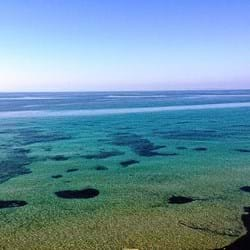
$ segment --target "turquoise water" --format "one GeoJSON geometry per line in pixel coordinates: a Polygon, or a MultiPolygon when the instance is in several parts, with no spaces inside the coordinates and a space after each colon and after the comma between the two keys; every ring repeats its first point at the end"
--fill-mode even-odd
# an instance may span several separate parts
{"type": "Polygon", "coordinates": [[[250,206],[250,194],[241,190],[241,187],[250,185],[250,91],[207,91],[161,92],[47,93],[26,93],[0,94],[0,201],[16,201],[15,207],[4,205],[0,210],[1,229],[0,234],[0,246],[4,249],[122,249],[126,248],[147,249],[215,249],[229,244],[244,235],[246,230],[241,220],[244,207],[250,206]],[[57,196],[56,192],[78,190],[97,190],[98,194],[90,198],[70,199],[57,196]],[[173,196],[192,197],[194,202],[179,204],[173,204],[168,201],[173,196]],[[21,206],[17,201],[25,201],[27,204],[21,206]]]}

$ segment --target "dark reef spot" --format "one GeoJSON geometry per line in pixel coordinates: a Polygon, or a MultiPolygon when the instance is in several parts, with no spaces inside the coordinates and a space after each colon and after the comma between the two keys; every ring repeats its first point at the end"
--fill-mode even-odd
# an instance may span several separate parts
{"type": "Polygon", "coordinates": [[[0,200],[0,209],[9,208],[20,207],[24,206],[28,204],[26,201],[18,200],[11,200],[3,201],[5,200],[0,200]]]}
{"type": "Polygon", "coordinates": [[[176,124],[188,124],[190,122],[188,121],[183,121],[179,122],[176,122],[176,124]]]}
{"type": "Polygon", "coordinates": [[[175,153],[165,153],[161,155],[165,156],[177,156],[179,154],[175,153]]]}
{"type": "Polygon", "coordinates": [[[7,153],[7,158],[4,160],[0,161],[0,183],[2,183],[12,178],[19,176],[19,175],[30,174],[31,172],[32,171],[25,167],[32,163],[32,159],[29,157],[27,155],[28,150],[20,148],[16,148],[12,149],[9,149],[7,153]]]}
{"type": "Polygon", "coordinates": [[[139,161],[135,160],[128,160],[120,162],[120,165],[124,166],[122,167],[127,167],[131,165],[139,163],[139,161]]]}
{"type": "Polygon", "coordinates": [[[236,124],[238,125],[233,125],[230,127],[234,127],[245,128],[250,128],[250,125],[242,124],[236,124]]]}
{"type": "Polygon", "coordinates": [[[50,176],[55,179],[62,178],[64,176],[60,175],[52,175],[54,176],[50,176]]]}
{"type": "Polygon", "coordinates": [[[52,147],[50,146],[44,146],[43,149],[44,151],[48,152],[52,151],[52,147]]]}
{"type": "Polygon", "coordinates": [[[183,146],[179,146],[177,147],[176,148],[176,149],[181,150],[186,150],[188,148],[183,146]]]}
{"type": "Polygon", "coordinates": [[[244,186],[240,188],[240,190],[246,192],[250,192],[250,186],[244,186]]]}
{"type": "Polygon", "coordinates": [[[191,140],[200,141],[216,139],[225,137],[225,134],[217,132],[218,131],[212,130],[205,130],[207,129],[201,130],[186,130],[181,129],[177,130],[174,130],[164,131],[156,133],[157,134],[163,138],[165,139],[184,140],[191,140]]]}
{"type": "Polygon", "coordinates": [[[63,140],[67,140],[73,138],[70,136],[55,132],[47,132],[47,133],[39,129],[31,128],[22,128],[24,129],[19,129],[17,132],[19,133],[18,137],[23,145],[27,145],[36,143],[51,142],[63,140]]]}
{"type": "Polygon", "coordinates": [[[27,154],[31,152],[31,150],[30,149],[22,148],[14,148],[13,153],[18,154],[27,154]]]}
{"type": "Polygon", "coordinates": [[[173,204],[182,204],[189,203],[194,201],[196,200],[191,197],[179,196],[173,196],[175,195],[171,196],[168,200],[168,203],[173,204]]]}
{"type": "Polygon", "coordinates": [[[78,168],[74,168],[66,170],[67,173],[71,172],[75,172],[79,170],[78,168]]]}
{"type": "Polygon", "coordinates": [[[250,150],[248,149],[235,149],[235,151],[243,153],[250,153],[250,150]]]}
{"type": "Polygon", "coordinates": [[[192,149],[195,151],[207,151],[207,148],[205,147],[197,147],[192,149]]]}
{"type": "Polygon", "coordinates": [[[53,156],[49,157],[50,160],[61,161],[65,161],[69,159],[70,158],[63,155],[55,155],[57,156],[53,156]]]}
{"type": "Polygon", "coordinates": [[[137,155],[142,156],[149,157],[161,155],[165,155],[164,153],[160,153],[156,151],[162,148],[165,148],[165,146],[161,146],[155,145],[150,141],[146,139],[139,135],[132,133],[116,133],[115,135],[114,133],[112,140],[112,144],[118,146],[127,146],[131,148],[137,155]]]}
{"type": "Polygon", "coordinates": [[[90,154],[82,156],[83,158],[88,159],[104,159],[115,156],[123,155],[124,153],[120,151],[116,150],[112,150],[114,151],[101,151],[98,153],[94,154],[90,154]]]}
{"type": "Polygon", "coordinates": [[[104,166],[100,165],[99,165],[95,167],[95,170],[100,171],[108,170],[108,168],[104,166]]]}
{"type": "Polygon", "coordinates": [[[9,130],[5,129],[7,130],[2,130],[1,129],[0,134],[11,134],[12,132],[13,131],[9,130]]]}
{"type": "Polygon", "coordinates": [[[66,190],[55,192],[56,195],[61,198],[70,199],[86,199],[95,197],[99,195],[99,190],[92,188],[86,188],[88,189],[76,190],[66,190]]]}
{"type": "Polygon", "coordinates": [[[96,141],[101,142],[107,143],[111,141],[108,139],[106,139],[102,138],[104,139],[99,139],[96,141]]]}
{"type": "Polygon", "coordinates": [[[47,159],[47,157],[39,155],[34,156],[28,158],[33,162],[46,161],[47,159]]]}
{"type": "Polygon", "coordinates": [[[243,223],[245,228],[246,228],[247,233],[229,245],[221,248],[220,250],[249,250],[250,242],[250,207],[244,207],[244,212],[245,210],[246,214],[243,214],[241,217],[243,223]]]}
{"type": "Polygon", "coordinates": [[[132,129],[132,128],[128,126],[123,126],[125,127],[120,127],[117,129],[122,130],[127,130],[132,129]]]}

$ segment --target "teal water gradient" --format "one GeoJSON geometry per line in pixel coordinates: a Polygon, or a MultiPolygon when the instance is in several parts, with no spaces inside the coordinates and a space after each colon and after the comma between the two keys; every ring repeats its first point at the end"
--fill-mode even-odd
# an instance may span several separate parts
{"type": "Polygon", "coordinates": [[[23,94],[1,94],[0,101],[1,112],[69,112],[73,110],[95,110],[163,107],[191,105],[225,105],[220,108],[165,110],[157,112],[124,113],[92,115],[28,116],[2,117],[0,131],[0,200],[24,200],[29,203],[23,207],[0,209],[1,228],[0,235],[0,245],[8,249],[121,249],[125,248],[152,249],[214,249],[230,243],[245,232],[240,218],[244,207],[250,205],[250,195],[239,190],[241,186],[250,185],[250,165],[250,109],[246,103],[250,102],[250,91],[232,92],[183,92],[123,93],[23,94]],[[101,193],[93,199],[69,200],[58,198],[53,192],[68,189],[81,189],[88,187],[97,188],[101,193]],[[179,205],[169,204],[168,199],[173,195],[189,196],[199,199],[193,202],[179,205]],[[125,168],[119,163],[132,159],[139,162],[125,168]],[[69,159],[57,162],[53,157],[60,155],[69,159]],[[104,171],[96,170],[96,166],[102,165],[109,169],[104,171]],[[63,175],[63,178],[53,179],[52,175],[63,175]],[[76,172],[66,172],[73,168],[78,168],[76,172]],[[234,103],[242,103],[241,107],[235,107],[234,103]],[[206,151],[194,150],[198,148],[206,148],[206,151]],[[106,152],[110,153],[109,157],[102,156],[106,152]]]}

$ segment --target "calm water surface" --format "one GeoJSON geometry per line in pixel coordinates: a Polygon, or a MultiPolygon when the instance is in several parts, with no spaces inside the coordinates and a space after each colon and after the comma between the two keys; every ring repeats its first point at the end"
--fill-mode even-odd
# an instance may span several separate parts
{"type": "Polygon", "coordinates": [[[122,249],[126,248],[147,249],[215,249],[231,244],[247,232],[242,217],[245,207],[250,206],[250,160],[250,91],[239,91],[129,92],[72,93],[0,93],[0,249],[122,249]]]}

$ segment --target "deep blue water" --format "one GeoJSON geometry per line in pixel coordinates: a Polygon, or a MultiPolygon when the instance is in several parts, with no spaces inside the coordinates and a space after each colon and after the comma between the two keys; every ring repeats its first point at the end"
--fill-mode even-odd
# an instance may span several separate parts
{"type": "Polygon", "coordinates": [[[250,90],[228,90],[226,91],[182,91],[134,92],[86,92],[78,93],[74,92],[60,93],[0,93],[0,111],[16,111],[39,110],[70,110],[89,109],[120,108],[143,107],[155,107],[183,105],[211,104],[224,103],[250,102],[250,90]]]}

